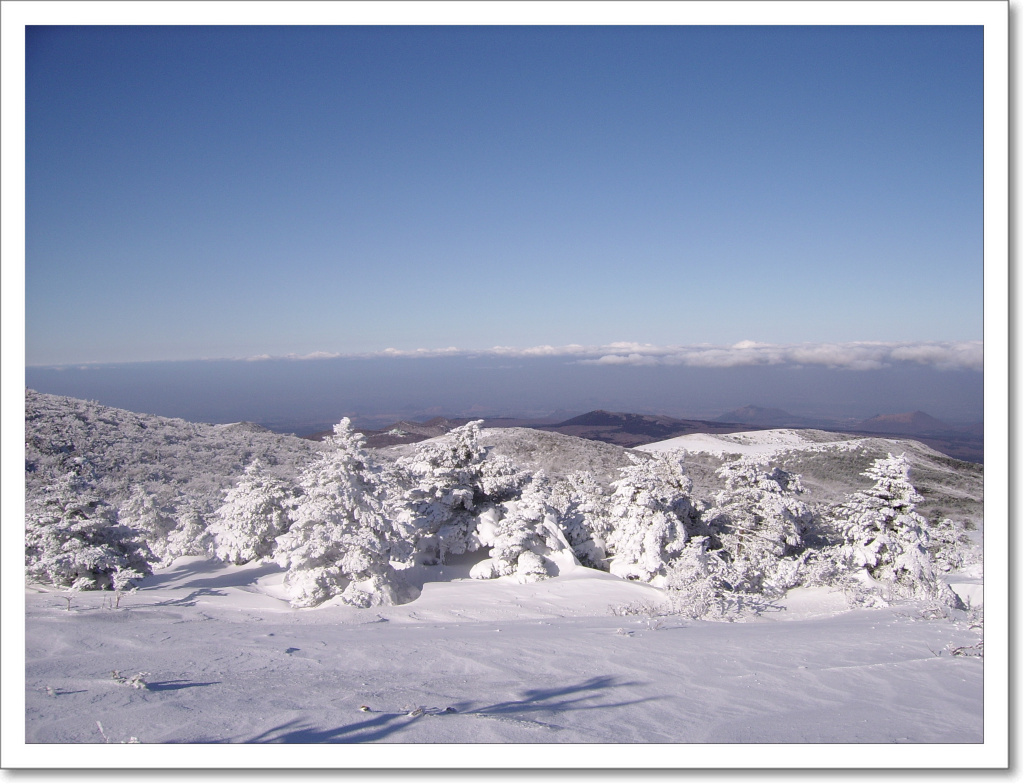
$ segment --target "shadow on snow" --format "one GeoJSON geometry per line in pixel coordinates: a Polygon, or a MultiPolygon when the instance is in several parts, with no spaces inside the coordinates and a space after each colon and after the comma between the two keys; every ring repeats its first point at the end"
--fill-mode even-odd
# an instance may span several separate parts
{"type": "Polygon", "coordinates": [[[146,690],[153,692],[164,691],[171,691],[195,687],[199,687],[215,685],[220,683],[219,681],[211,682],[195,682],[184,680],[170,680],[166,681],[146,682],[146,690]]]}
{"type": "MultiPolygon", "coordinates": [[[[545,689],[530,689],[522,692],[522,698],[474,708],[472,703],[455,703],[454,710],[426,709],[421,715],[413,716],[406,712],[381,712],[365,720],[329,729],[317,729],[298,720],[290,721],[268,730],[243,742],[260,743],[348,743],[377,741],[399,732],[412,723],[426,718],[439,719],[461,716],[475,716],[483,718],[500,718],[540,712],[561,712],[573,710],[589,710],[618,707],[646,702],[658,698],[646,698],[615,702],[592,702],[596,697],[610,689],[638,685],[634,682],[619,682],[613,677],[593,677],[576,685],[545,689]]],[[[549,729],[562,729],[556,725],[548,724],[527,718],[522,720],[549,729]]]]}

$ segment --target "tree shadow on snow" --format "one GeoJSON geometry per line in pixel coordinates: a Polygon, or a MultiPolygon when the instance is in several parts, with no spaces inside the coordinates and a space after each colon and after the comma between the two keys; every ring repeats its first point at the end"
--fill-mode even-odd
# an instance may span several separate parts
{"type": "Polygon", "coordinates": [[[197,598],[201,596],[225,596],[226,592],[214,590],[207,588],[200,588],[193,591],[185,597],[158,602],[153,606],[195,606],[197,603],[197,598]]]}
{"type": "Polygon", "coordinates": [[[315,729],[296,720],[290,721],[266,731],[246,741],[250,743],[350,743],[374,741],[382,739],[412,722],[418,719],[405,713],[381,713],[367,720],[326,730],[315,729]]]}
{"type": "Polygon", "coordinates": [[[170,691],[196,687],[216,685],[221,682],[195,682],[184,680],[167,680],[169,681],[146,682],[146,690],[155,692],[160,691],[170,691]]]}
{"type": "Polygon", "coordinates": [[[583,704],[595,697],[593,693],[613,688],[640,685],[636,682],[619,682],[616,678],[608,676],[598,676],[575,685],[546,689],[531,689],[523,691],[523,699],[503,702],[481,708],[469,709],[465,704],[457,704],[457,711],[487,715],[502,714],[510,714],[545,711],[586,710],[626,706],[659,699],[652,697],[613,703],[583,704]]]}
{"type": "MultiPolygon", "coordinates": [[[[523,691],[521,699],[505,701],[481,707],[472,707],[473,703],[456,703],[448,709],[429,708],[414,716],[406,712],[381,712],[366,720],[326,730],[317,729],[294,720],[268,730],[246,741],[252,743],[349,743],[378,741],[398,732],[415,721],[444,719],[459,716],[478,716],[484,718],[515,718],[516,714],[561,712],[575,710],[590,710],[638,704],[658,699],[650,697],[617,702],[591,702],[609,689],[640,685],[635,682],[620,682],[615,677],[592,677],[578,684],[546,689],[530,689],[523,691]]],[[[549,729],[562,729],[555,725],[526,718],[522,720],[549,729]]]]}
{"type": "Polygon", "coordinates": [[[210,559],[194,561],[159,570],[156,574],[143,578],[139,586],[144,590],[163,589],[177,587],[200,588],[216,588],[239,587],[252,584],[262,577],[285,570],[275,563],[253,564],[240,568],[232,568],[220,561],[210,559]]]}

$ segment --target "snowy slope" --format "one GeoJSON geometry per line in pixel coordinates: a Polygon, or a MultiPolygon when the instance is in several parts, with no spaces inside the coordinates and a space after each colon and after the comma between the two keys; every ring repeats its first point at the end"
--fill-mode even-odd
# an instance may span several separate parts
{"type": "MultiPolygon", "coordinates": [[[[793,607],[743,623],[698,622],[651,615],[615,615],[612,609],[640,602],[657,608],[658,590],[583,569],[543,583],[457,580],[428,583],[421,597],[409,605],[363,610],[339,605],[296,611],[273,595],[281,574],[272,566],[228,567],[199,559],[182,559],[152,577],[114,610],[103,593],[75,594],[69,611],[63,594],[32,585],[27,591],[26,739],[30,744],[119,742],[135,737],[142,743],[873,743],[978,743],[982,738],[982,659],[951,652],[960,647],[971,653],[981,638],[966,620],[929,618],[915,605],[848,612],[842,594],[806,590],[786,599],[793,607]],[[143,671],[149,688],[134,689],[111,678],[112,669],[128,677],[143,671]]],[[[305,751],[283,758],[299,766],[310,760],[305,751]]]]}
{"type": "Polygon", "coordinates": [[[947,517],[964,521],[979,547],[984,526],[984,469],[982,465],[953,459],[913,439],[867,437],[813,430],[776,429],[725,434],[691,434],[637,447],[636,451],[650,453],[685,450],[687,469],[694,481],[694,491],[698,496],[707,497],[717,491],[719,482],[714,470],[724,461],[739,455],[755,457],[800,476],[809,502],[832,502],[849,493],[865,489],[871,482],[862,475],[872,461],[890,454],[906,454],[911,466],[911,481],[924,500],[917,509],[932,521],[947,517]]]}
{"type": "Polygon", "coordinates": [[[732,454],[769,457],[794,449],[817,451],[833,449],[855,450],[867,440],[823,431],[808,430],[775,429],[725,434],[690,434],[636,447],[638,451],[661,452],[682,449],[688,452],[712,454],[722,456],[732,454]]]}

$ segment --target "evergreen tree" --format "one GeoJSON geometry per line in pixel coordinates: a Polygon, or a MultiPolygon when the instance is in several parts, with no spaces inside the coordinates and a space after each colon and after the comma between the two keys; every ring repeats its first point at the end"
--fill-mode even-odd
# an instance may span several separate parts
{"type": "Polygon", "coordinates": [[[157,561],[165,564],[174,558],[168,548],[168,535],[176,526],[173,511],[158,504],[157,500],[140,486],[136,486],[129,497],[121,505],[118,511],[118,518],[121,523],[139,532],[157,561]]]}
{"type": "Polygon", "coordinates": [[[609,498],[605,490],[589,472],[576,472],[553,483],[549,493],[548,502],[558,514],[559,525],[575,556],[582,565],[607,571],[607,541],[613,527],[609,514],[609,498]]]}
{"type": "Polygon", "coordinates": [[[714,497],[714,502],[704,513],[703,518],[711,533],[713,548],[726,567],[719,572],[731,590],[776,595],[793,586],[797,571],[797,557],[803,548],[803,539],[812,522],[812,510],[798,497],[802,490],[799,478],[777,467],[767,468],[753,458],[741,458],[722,465],[716,474],[725,481],[725,487],[714,497]]]}
{"type": "Polygon", "coordinates": [[[578,564],[572,553],[572,549],[559,528],[556,510],[547,503],[549,489],[545,476],[540,472],[518,499],[502,503],[503,515],[490,528],[492,536],[483,525],[477,534],[483,544],[490,544],[489,558],[474,567],[471,576],[485,578],[513,575],[521,582],[534,582],[558,574],[561,567],[578,564]]]}
{"type": "Polygon", "coordinates": [[[115,511],[98,497],[86,481],[74,473],[70,473],[49,489],[42,499],[29,504],[26,517],[26,573],[31,578],[76,590],[117,589],[128,587],[141,576],[151,573],[150,562],[152,555],[135,530],[118,523],[115,511]]]}
{"type": "Polygon", "coordinates": [[[864,475],[876,482],[870,489],[852,494],[834,510],[834,517],[846,538],[842,551],[852,568],[861,569],[875,581],[882,583],[894,595],[921,598],[937,598],[951,606],[962,606],[960,601],[948,586],[938,580],[928,550],[928,521],[916,511],[916,506],[922,499],[909,480],[910,467],[905,455],[895,457],[890,453],[887,458],[877,459],[864,475]]]}
{"type": "Polygon", "coordinates": [[[204,556],[208,557],[214,555],[215,544],[213,535],[208,526],[202,509],[194,502],[186,502],[180,507],[177,526],[168,534],[167,543],[167,554],[172,559],[185,556],[204,556]]]}
{"type": "Polygon", "coordinates": [[[415,543],[421,563],[428,564],[443,562],[447,556],[473,552],[483,545],[476,533],[480,517],[507,500],[513,499],[529,477],[505,457],[487,458],[485,449],[479,444],[480,421],[471,422],[421,446],[414,455],[400,460],[397,468],[404,473],[409,488],[405,493],[398,519],[407,537],[415,543]]]}
{"type": "Polygon", "coordinates": [[[277,537],[287,532],[296,503],[296,494],[286,483],[266,473],[260,461],[255,461],[247,467],[237,484],[226,493],[224,502],[216,511],[210,531],[215,543],[214,551],[217,558],[235,564],[242,564],[256,560],[273,558],[277,537]]]}
{"type": "Polygon", "coordinates": [[[300,607],[314,606],[337,595],[346,603],[362,607],[395,603],[399,597],[397,574],[390,563],[392,543],[400,539],[400,533],[384,513],[380,468],[372,463],[363,446],[363,437],[352,430],[347,417],[334,427],[335,435],[326,441],[332,448],[304,472],[301,482],[303,493],[289,531],[278,538],[277,562],[288,569],[284,583],[294,605],[300,607]]]}
{"type": "Polygon", "coordinates": [[[681,553],[690,535],[701,532],[699,514],[690,497],[692,483],[685,471],[682,452],[658,452],[645,459],[629,452],[631,464],[620,469],[621,478],[612,483],[614,490],[610,503],[610,515],[614,526],[608,538],[608,545],[613,554],[610,565],[611,573],[627,579],[636,579],[664,586],[669,561],[681,553]]]}

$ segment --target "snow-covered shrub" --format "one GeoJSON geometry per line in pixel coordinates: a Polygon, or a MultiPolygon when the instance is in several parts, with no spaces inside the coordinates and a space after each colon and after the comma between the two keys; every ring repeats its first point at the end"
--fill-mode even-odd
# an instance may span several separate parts
{"type": "Polygon", "coordinates": [[[296,507],[296,493],[283,481],[267,474],[261,462],[256,461],[247,468],[237,484],[226,493],[224,502],[216,511],[209,529],[215,543],[214,551],[217,558],[235,564],[244,564],[255,560],[272,558],[278,537],[287,532],[291,522],[290,516],[296,507]]]}
{"type": "Polygon", "coordinates": [[[172,510],[158,504],[155,498],[138,485],[127,500],[122,503],[118,511],[118,520],[123,524],[139,532],[158,562],[164,563],[169,560],[167,541],[168,534],[175,528],[176,524],[172,510]]]}
{"type": "Polygon", "coordinates": [[[479,420],[452,430],[445,437],[427,442],[411,456],[398,461],[397,470],[403,472],[408,486],[397,519],[408,537],[417,544],[420,562],[429,564],[444,560],[447,556],[476,551],[482,544],[476,535],[479,518],[501,503],[515,497],[528,477],[506,457],[486,458],[486,451],[479,443],[479,420]]]}
{"type": "Polygon", "coordinates": [[[928,549],[929,542],[928,521],[916,511],[916,506],[922,499],[909,480],[909,464],[904,454],[896,457],[889,453],[887,458],[877,459],[864,475],[876,482],[872,488],[852,494],[834,509],[834,518],[846,537],[842,552],[849,566],[860,571],[891,595],[897,597],[938,599],[951,606],[958,607],[962,603],[948,586],[938,580],[928,549]]]}
{"type": "Polygon", "coordinates": [[[978,552],[967,533],[967,524],[959,520],[954,520],[947,517],[941,519],[929,528],[930,541],[928,549],[932,556],[935,567],[942,572],[948,572],[958,570],[980,561],[978,552]]]}
{"type": "Polygon", "coordinates": [[[657,585],[664,585],[669,562],[682,551],[690,535],[701,533],[699,514],[690,497],[692,483],[684,470],[682,452],[654,453],[648,460],[629,453],[631,465],[620,468],[621,478],[613,483],[614,491],[610,500],[610,512],[613,528],[608,537],[608,547],[613,554],[610,564],[611,573],[627,579],[638,579],[657,585]]]}
{"type": "Polygon", "coordinates": [[[214,537],[207,524],[205,515],[195,502],[185,501],[179,508],[177,526],[167,535],[166,555],[171,560],[184,556],[204,556],[208,557],[214,555],[214,537]]]}
{"type": "Polygon", "coordinates": [[[519,499],[505,502],[502,506],[504,514],[499,519],[487,518],[477,531],[477,538],[485,545],[490,545],[490,558],[474,566],[470,576],[481,578],[514,575],[521,582],[532,582],[559,574],[560,568],[577,564],[571,548],[558,526],[557,513],[547,502],[548,488],[543,474],[538,474],[519,499]]]}
{"type": "Polygon", "coordinates": [[[613,528],[608,509],[609,497],[605,490],[589,472],[576,472],[552,483],[547,501],[558,514],[559,525],[579,562],[586,567],[607,570],[607,539],[613,528]]]}
{"type": "Polygon", "coordinates": [[[151,573],[150,561],[153,556],[136,531],[118,523],[114,509],[100,499],[85,480],[74,474],[69,474],[49,489],[42,499],[31,501],[26,511],[26,572],[28,577],[75,590],[112,589],[121,590],[130,586],[141,577],[151,573]]]}
{"type": "Polygon", "coordinates": [[[811,509],[797,497],[802,491],[799,478],[778,468],[767,468],[756,460],[746,457],[723,464],[716,472],[726,485],[714,498],[713,503],[704,511],[703,520],[711,532],[717,557],[724,563],[719,575],[732,591],[778,595],[797,583],[799,568],[796,558],[802,549],[804,535],[812,521],[811,509]]]}
{"type": "Polygon", "coordinates": [[[308,608],[338,595],[345,603],[363,607],[396,603],[400,598],[397,575],[390,563],[391,545],[401,538],[400,532],[384,513],[381,468],[371,462],[363,446],[363,437],[352,430],[347,417],[335,426],[335,435],[327,440],[332,449],[307,469],[301,480],[303,495],[297,506],[291,528],[277,539],[276,561],[288,569],[283,582],[294,606],[308,608]]]}
{"type": "Polygon", "coordinates": [[[725,565],[718,557],[708,553],[709,538],[705,536],[695,536],[688,541],[677,557],[673,559],[666,571],[665,586],[673,612],[690,618],[717,618],[724,614],[726,603],[725,595],[728,591],[722,578],[725,565]]]}

